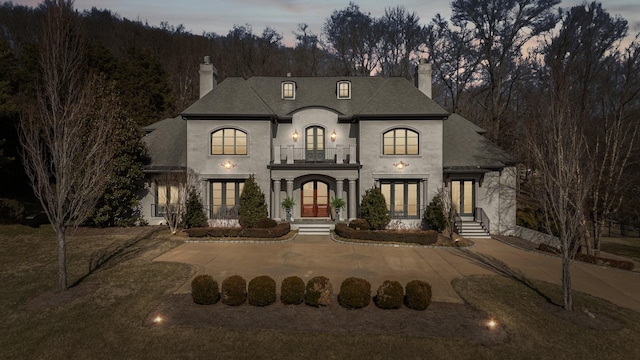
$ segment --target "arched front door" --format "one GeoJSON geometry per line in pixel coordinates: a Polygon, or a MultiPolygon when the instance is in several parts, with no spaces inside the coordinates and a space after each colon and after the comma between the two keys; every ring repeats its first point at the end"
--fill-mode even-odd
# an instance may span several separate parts
{"type": "Polygon", "coordinates": [[[317,180],[313,180],[302,184],[302,217],[329,217],[330,212],[329,201],[329,185],[323,182],[317,180]]]}

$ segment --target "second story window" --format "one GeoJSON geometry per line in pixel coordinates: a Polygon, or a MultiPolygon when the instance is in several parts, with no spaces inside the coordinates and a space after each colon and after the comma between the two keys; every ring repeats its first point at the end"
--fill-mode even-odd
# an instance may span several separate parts
{"type": "Polygon", "coordinates": [[[225,128],[213,132],[211,136],[211,155],[247,155],[247,133],[237,129],[225,128]]]}
{"type": "Polygon", "coordinates": [[[339,99],[350,99],[351,97],[351,86],[350,82],[346,81],[345,81],[338,82],[337,89],[338,100],[339,99]]]}
{"type": "Polygon", "coordinates": [[[286,100],[294,100],[295,98],[295,83],[293,82],[286,82],[282,83],[282,98],[286,100]]]}
{"type": "Polygon", "coordinates": [[[419,136],[417,132],[407,129],[393,129],[383,133],[383,155],[419,155],[419,136]]]}

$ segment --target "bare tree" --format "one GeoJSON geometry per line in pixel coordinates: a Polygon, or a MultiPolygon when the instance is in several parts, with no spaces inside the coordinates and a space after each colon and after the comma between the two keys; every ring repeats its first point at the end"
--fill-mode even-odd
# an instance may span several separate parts
{"type": "Polygon", "coordinates": [[[157,204],[162,207],[161,212],[172,234],[176,234],[182,225],[183,219],[186,209],[187,200],[191,192],[195,190],[199,193],[199,185],[200,181],[198,175],[190,168],[186,170],[171,172],[161,174],[158,180],[158,195],[157,204]]]}
{"type": "Polygon", "coordinates": [[[592,180],[591,176],[587,142],[580,120],[573,111],[572,100],[567,91],[571,84],[563,57],[548,58],[548,71],[542,75],[546,90],[541,95],[528,130],[527,143],[535,169],[534,184],[534,191],[544,213],[546,232],[558,236],[562,260],[563,309],[573,310],[570,265],[586,233],[584,219],[592,180]]]}
{"type": "Polygon", "coordinates": [[[425,28],[418,23],[420,19],[416,13],[407,11],[405,7],[400,6],[385,8],[385,15],[379,20],[380,24],[384,30],[381,34],[381,40],[379,48],[379,54],[380,64],[383,76],[401,76],[410,80],[413,79],[415,66],[417,66],[418,52],[423,45],[425,36],[425,28]]]}
{"type": "Polygon", "coordinates": [[[37,107],[23,116],[20,126],[20,134],[23,162],[32,187],[56,233],[58,245],[58,286],[61,291],[67,289],[66,250],[66,229],[80,224],[86,217],[101,195],[109,176],[116,144],[113,140],[119,104],[113,89],[100,79],[89,75],[84,65],[84,48],[76,12],[73,8],[73,1],[65,0],[45,1],[46,15],[41,43],[41,56],[39,62],[41,70],[40,86],[37,96],[37,107]]]}
{"type": "Polygon", "coordinates": [[[561,0],[454,0],[452,4],[452,22],[457,23],[467,23],[473,26],[474,41],[478,41],[481,73],[483,83],[478,94],[478,104],[483,110],[483,117],[479,123],[488,131],[488,137],[500,145],[505,141],[509,141],[506,115],[508,111],[514,83],[518,81],[518,69],[517,64],[522,57],[521,50],[525,43],[535,36],[553,28],[557,22],[557,17],[553,9],[561,0]]]}

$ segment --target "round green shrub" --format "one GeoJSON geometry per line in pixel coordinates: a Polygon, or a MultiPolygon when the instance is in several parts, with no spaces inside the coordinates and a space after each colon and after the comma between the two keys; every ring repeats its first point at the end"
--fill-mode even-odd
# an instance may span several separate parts
{"type": "Polygon", "coordinates": [[[325,306],[329,305],[332,293],[332,285],[329,279],[323,276],[318,276],[309,280],[306,286],[305,300],[305,304],[316,307],[325,306]]]}
{"type": "Polygon", "coordinates": [[[376,306],[381,309],[397,309],[401,307],[404,299],[404,290],[402,286],[399,281],[394,281],[386,280],[377,290],[376,296],[373,299],[376,306]]]}
{"type": "Polygon", "coordinates": [[[305,284],[303,280],[299,277],[295,276],[285,278],[282,282],[281,287],[281,300],[284,304],[291,305],[298,305],[304,302],[305,296],[305,284]]]}
{"type": "Polygon", "coordinates": [[[222,285],[222,289],[221,293],[222,302],[227,305],[236,306],[242,305],[246,300],[247,296],[246,285],[246,280],[242,277],[238,275],[233,275],[223,280],[222,285]]]}
{"type": "Polygon", "coordinates": [[[258,228],[273,228],[277,226],[278,225],[277,221],[274,220],[269,218],[264,218],[262,219],[261,219],[257,222],[255,227],[258,228]]]}
{"type": "Polygon", "coordinates": [[[370,225],[365,219],[357,218],[355,219],[354,219],[349,223],[349,227],[355,230],[370,230],[370,225]]]}
{"type": "Polygon", "coordinates": [[[341,306],[350,309],[356,309],[363,308],[369,305],[371,298],[371,284],[366,280],[361,278],[351,277],[346,279],[342,282],[338,299],[341,306]]]}
{"type": "Polygon", "coordinates": [[[209,275],[198,275],[192,280],[191,287],[191,293],[194,303],[202,305],[206,305],[215,304],[219,300],[220,296],[218,283],[209,275]]]}
{"type": "Polygon", "coordinates": [[[251,305],[258,306],[266,306],[271,304],[276,301],[276,284],[274,279],[268,276],[260,276],[251,280],[248,285],[248,301],[251,305]]]}
{"type": "Polygon", "coordinates": [[[432,293],[430,284],[426,282],[418,280],[414,280],[409,282],[406,286],[405,305],[409,308],[416,310],[424,310],[430,305],[431,301],[432,293]]]}

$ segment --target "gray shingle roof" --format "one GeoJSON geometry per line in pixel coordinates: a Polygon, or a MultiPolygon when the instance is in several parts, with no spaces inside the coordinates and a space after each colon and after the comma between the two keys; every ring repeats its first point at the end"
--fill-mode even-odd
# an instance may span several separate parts
{"type": "Polygon", "coordinates": [[[148,172],[177,170],[186,168],[186,121],[180,116],[163,120],[145,127],[153,130],[142,138],[146,144],[151,161],[144,169],[148,172]]]}
{"type": "Polygon", "coordinates": [[[188,118],[203,116],[219,117],[230,116],[250,116],[270,118],[289,119],[296,111],[310,107],[323,107],[336,111],[341,119],[366,118],[392,115],[400,117],[407,116],[429,118],[443,118],[449,113],[425,95],[406,79],[400,78],[364,77],[253,77],[246,80],[239,78],[228,78],[201,99],[184,111],[182,115],[188,118]],[[338,81],[351,81],[351,99],[337,99],[336,91],[338,81]],[[295,100],[282,100],[281,84],[288,81],[294,82],[296,86],[295,100]]]}
{"type": "Polygon", "coordinates": [[[503,168],[516,162],[515,158],[483,136],[479,134],[482,129],[459,115],[454,113],[444,122],[443,135],[444,140],[443,151],[443,166],[446,172],[454,172],[458,171],[469,172],[477,172],[483,169],[490,169],[503,168]]]}

